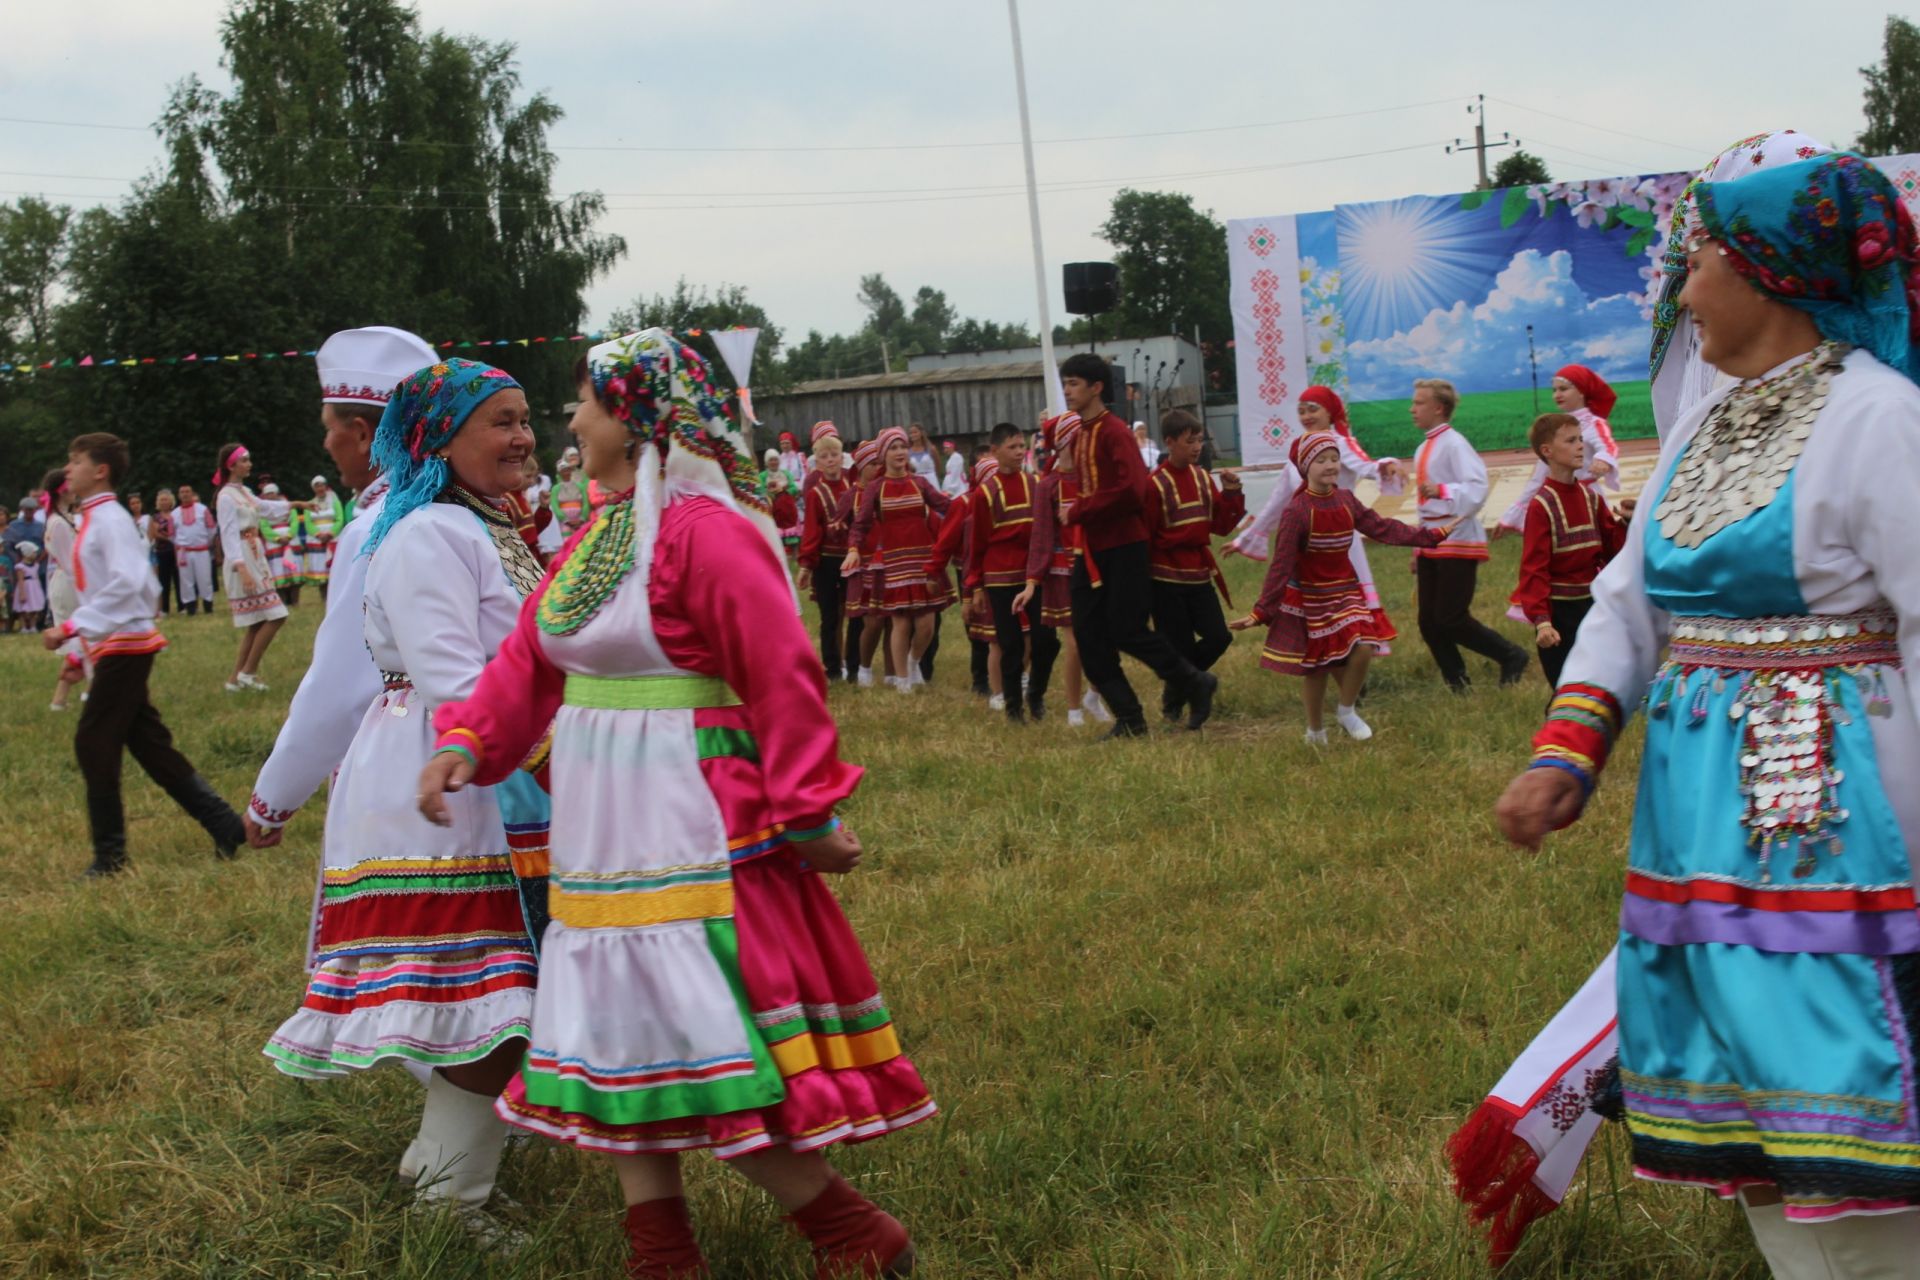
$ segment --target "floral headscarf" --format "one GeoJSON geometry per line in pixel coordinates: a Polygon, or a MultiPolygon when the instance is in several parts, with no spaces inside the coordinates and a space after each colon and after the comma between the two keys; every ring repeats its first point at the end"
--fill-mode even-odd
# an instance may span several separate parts
{"type": "Polygon", "coordinates": [[[1913,380],[1920,378],[1920,237],[1893,184],[1867,159],[1849,151],[1792,163],[1736,182],[1702,184],[1695,192],[1695,232],[1724,249],[1728,262],[1760,292],[1809,313],[1824,338],[1861,347],[1913,380]]]}
{"type": "Polygon", "coordinates": [[[454,358],[423,367],[400,382],[384,410],[372,446],[372,460],[390,487],[370,534],[363,554],[371,554],[401,517],[437,498],[449,482],[450,470],[437,451],[451,441],[474,411],[493,395],[522,385],[501,369],[473,360],[454,358]]]}
{"type": "Polygon", "coordinates": [[[1679,324],[1679,297],[1687,271],[1685,242],[1693,215],[1694,196],[1701,185],[1731,181],[1773,167],[1832,153],[1832,148],[1797,130],[1785,129],[1744,138],[1719,153],[1690,182],[1674,206],[1661,270],[1664,275],[1654,313],[1649,377],[1657,377],[1679,324]]]}
{"type": "Polygon", "coordinates": [[[654,328],[592,347],[587,356],[588,374],[599,400],[641,445],[635,490],[627,501],[608,500],[552,580],[540,602],[537,623],[547,634],[568,635],[586,624],[629,577],[637,577],[644,597],[661,512],[679,497],[707,497],[734,509],[754,523],[783,564],[785,551],[771,520],[763,475],[751,449],[729,421],[721,394],[712,387],[704,360],[669,330],[654,328]]]}

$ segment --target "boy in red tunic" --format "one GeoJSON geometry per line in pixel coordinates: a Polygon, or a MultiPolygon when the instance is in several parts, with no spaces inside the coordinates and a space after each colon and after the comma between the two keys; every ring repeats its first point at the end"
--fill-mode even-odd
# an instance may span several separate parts
{"type": "Polygon", "coordinates": [[[1072,578],[1073,625],[1086,675],[1116,718],[1108,738],[1144,737],[1147,727],[1141,705],[1120,665],[1122,652],[1146,664],[1161,681],[1177,689],[1189,712],[1189,728],[1198,728],[1210,716],[1218,678],[1194,666],[1150,627],[1151,591],[1146,510],[1149,486],[1146,466],[1129,425],[1105,407],[1109,366],[1095,354],[1079,352],[1060,365],[1061,386],[1069,408],[1083,421],[1070,469],[1077,475],[1081,493],[1066,516],[1084,537],[1084,550],[1072,578]]]}
{"type": "Polygon", "coordinates": [[[1548,472],[1526,509],[1519,581],[1510,601],[1535,628],[1537,652],[1550,687],[1557,687],[1564,663],[1573,646],[1580,625],[1592,605],[1591,583],[1624,543],[1626,532],[1595,487],[1578,483],[1574,475],[1583,462],[1585,450],[1580,421],[1571,414],[1551,413],[1539,416],[1530,429],[1530,443],[1548,472]]]}
{"type": "Polygon", "coordinates": [[[819,648],[828,681],[857,678],[857,638],[849,633],[842,649],[847,582],[838,570],[848,547],[848,527],[837,511],[852,485],[844,474],[842,445],[837,434],[816,435],[812,452],[814,466],[802,484],[804,502],[798,585],[810,591],[820,613],[819,648]]]}
{"type": "Polygon", "coordinates": [[[1022,724],[1028,714],[1037,721],[1045,716],[1044,698],[1061,645],[1053,629],[1043,626],[1026,629],[1024,615],[1014,602],[1023,594],[1034,528],[1036,482],[1024,469],[1027,446],[1025,434],[1012,423],[1000,423],[989,437],[998,469],[982,485],[972,509],[973,534],[966,583],[971,590],[984,590],[990,603],[1000,655],[1001,681],[1009,721],[1022,724]],[[1031,644],[1032,664],[1023,708],[1021,678],[1031,644]]]}
{"type": "MultiPolygon", "coordinates": [[[[1211,537],[1230,535],[1245,515],[1245,499],[1238,476],[1226,471],[1217,487],[1208,471],[1196,465],[1207,438],[1202,422],[1191,413],[1175,409],[1162,419],[1164,452],[1159,468],[1152,473],[1147,515],[1151,543],[1150,564],[1154,629],[1197,669],[1207,672],[1232,643],[1220,598],[1231,596],[1211,551],[1211,537]]],[[[1185,703],[1178,689],[1169,683],[1163,691],[1162,710],[1168,722],[1178,722],[1185,703]]]]}

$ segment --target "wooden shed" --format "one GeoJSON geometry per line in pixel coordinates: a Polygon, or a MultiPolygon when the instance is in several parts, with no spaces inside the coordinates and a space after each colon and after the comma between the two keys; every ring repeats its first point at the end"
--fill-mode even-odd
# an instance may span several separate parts
{"type": "Polygon", "coordinates": [[[1041,361],[879,374],[800,383],[782,395],[756,402],[757,417],[775,433],[788,430],[804,441],[812,424],[825,418],[834,421],[844,442],[872,439],[884,427],[920,423],[932,439],[952,438],[967,441],[984,438],[995,424],[1006,420],[1031,431],[1048,400],[1041,361]]]}

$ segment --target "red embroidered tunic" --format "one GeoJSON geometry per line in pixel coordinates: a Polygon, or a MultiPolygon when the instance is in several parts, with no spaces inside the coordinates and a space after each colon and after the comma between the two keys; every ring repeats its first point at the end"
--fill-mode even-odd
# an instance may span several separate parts
{"type": "Polygon", "coordinates": [[[1080,492],[1067,517],[1083,531],[1085,548],[1094,552],[1147,540],[1148,532],[1145,515],[1149,494],[1148,473],[1138,443],[1125,422],[1110,411],[1096,423],[1084,423],[1075,445],[1075,472],[1080,492]]]}
{"type": "Polygon", "coordinates": [[[1262,592],[1251,613],[1270,626],[1260,662],[1265,668],[1298,675],[1344,662],[1358,644],[1390,642],[1398,634],[1382,613],[1370,607],[1354,570],[1350,551],[1355,531],[1381,543],[1422,547],[1436,546],[1443,539],[1436,529],[1423,529],[1380,516],[1358,500],[1351,491],[1337,487],[1320,495],[1304,487],[1291,498],[1278,527],[1273,556],[1262,592]]]}
{"type": "Polygon", "coordinates": [[[1020,587],[1024,585],[1034,530],[1035,480],[1023,473],[1002,471],[989,476],[977,491],[971,506],[972,535],[966,578],[968,588],[989,587],[1020,587]]]}
{"type": "Polygon", "coordinates": [[[1065,522],[1061,511],[1077,498],[1078,490],[1074,477],[1051,469],[1033,481],[1034,523],[1028,549],[1026,582],[1036,587],[1040,621],[1049,627],[1068,627],[1071,622],[1071,576],[1073,560],[1080,552],[1080,528],[1065,522]]]}
{"type": "Polygon", "coordinates": [[[1245,515],[1245,495],[1239,490],[1221,491],[1206,470],[1191,466],[1176,467],[1164,464],[1152,474],[1147,513],[1151,539],[1150,569],[1153,580],[1179,584],[1220,583],[1224,595],[1225,588],[1211,550],[1211,537],[1229,535],[1245,515]]]}
{"type": "Polygon", "coordinates": [[[844,559],[849,544],[849,532],[846,518],[841,512],[841,502],[853,487],[844,472],[834,480],[827,480],[816,473],[810,473],[804,491],[805,510],[799,562],[807,568],[817,570],[824,559],[834,572],[838,571],[837,562],[844,559]]]}
{"type": "Polygon", "coordinates": [[[1524,524],[1524,539],[1518,585],[1509,600],[1534,624],[1550,620],[1550,602],[1591,599],[1591,583],[1624,543],[1626,530],[1597,491],[1579,483],[1563,483],[1548,476],[1528,506],[1524,524]]]}

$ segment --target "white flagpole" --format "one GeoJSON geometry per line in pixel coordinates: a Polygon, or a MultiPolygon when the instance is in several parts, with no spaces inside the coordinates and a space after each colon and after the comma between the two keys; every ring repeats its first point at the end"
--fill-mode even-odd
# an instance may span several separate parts
{"type": "Polygon", "coordinates": [[[1048,291],[1032,138],[1017,0],[1008,0],[1019,111],[1025,167],[1041,346],[1051,412],[1057,414],[1065,411],[1065,402],[1061,393],[1052,335],[1048,301],[1048,291]]]}

